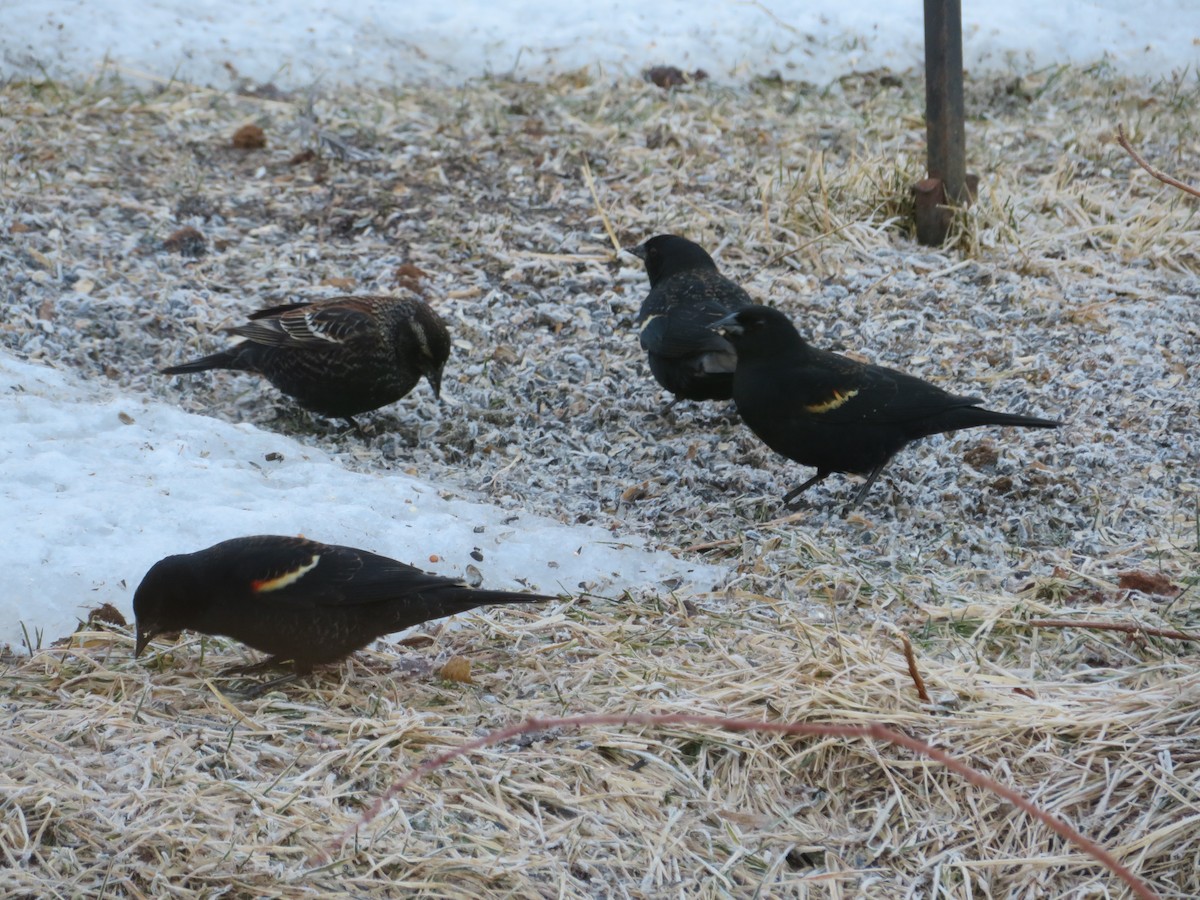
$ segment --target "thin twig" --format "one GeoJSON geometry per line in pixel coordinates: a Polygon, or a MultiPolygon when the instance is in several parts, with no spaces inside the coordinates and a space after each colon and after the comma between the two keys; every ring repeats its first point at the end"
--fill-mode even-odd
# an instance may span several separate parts
{"type": "Polygon", "coordinates": [[[700,552],[732,546],[740,542],[740,539],[721,539],[692,545],[681,549],[685,552],[700,552]]]}
{"type": "Polygon", "coordinates": [[[836,235],[856,223],[851,220],[841,225],[819,234],[810,239],[775,254],[760,266],[753,270],[752,275],[756,275],[760,272],[773,266],[787,257],[798,253],[811,246],[836,235]]]}
{"type": "MultiPolygon", "coordinates": [[[[699,552],[733,546],[740,544],[744,539],[740,537],[722,539],[691,545],[681,548],[681,552],[699,552]]],[[[760,527],[764,529],[790,524],[811,515],[811,511],[807,506],[798,511],[763,523],[760,527]]]]}
{"type": "Polygon", "coordinates": [[[1200,641],[1200,636],[1176,630],[1145,626],[1130,622],[1114,622],[1087,620],[1059,619],[1036,619],[1026,622],[1032,627],[1060,628],[1075,627],[1096,630],[1115,631],[1130,634],[1137,634],[1189,641],[1200,641]]]}
{"type": "Polygon", "coordinates": [[[1098,861],[1125,882],[1137,897],[1154,900],[1158,895],[1106,850],[1054,815],[1044,811],[1023,795],[935,747],[879,724],[860,726],[839,724],[791,723],[720,717],[685,713],[660,715],[631,713],[627,714],[601,714],[554,718],[530,718],[521,723],[495,731],[426,760],[392,785],[348,828],[312,861],[317,865],[325,865],[360,828],[368,824],[380,813],[387,802],[414,781],[461,756],[529,733],[607,725],[619,726],[638,725],[657,727],[676,725],[702,726],[736,732],[749,731],[814,736],[873,739],[899,746],[938,762],[971,783],[989,790],[1013,804],[1098,861]]]}
{"type": "Polygon", "coordinates": [[[1200,190],[1174,178],[1152,167],[1131,145],[1124,132],[1123,126],[1117,125],[1117,141],[1139,165],[1159,181],[1177,188],[1193,196],[1200,197],[1200,190]]]}
{"type": "Polygon", "coordinates": [[[908,636],[901,632],[898,636],[902,644],[910,675],[915,685],[918,696],[922,702],[928,703],[932,702],[923,679],[919,671],[914,651],[908,636]]]}
{"type": "Polygon", "coordinates": [[[609,220],[600,202],[592,173],[586,155],[582,156],[582,170],[588,187],[604,227],[614,247],[615,253],[619,255],[622,249],[621,245],[609,220]]]}

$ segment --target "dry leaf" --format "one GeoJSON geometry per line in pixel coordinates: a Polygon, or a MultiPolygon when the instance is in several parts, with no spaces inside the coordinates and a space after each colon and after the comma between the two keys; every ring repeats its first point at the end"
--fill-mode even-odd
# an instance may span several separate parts
{"type": "Polygon", "coordinates": [[[206,248],[206,240],[203,234],[196,228],[189,226],[185,226],[172,233],[163,241],[162,245],[165,250],[178,253],[184,256],[195,258],[204,255],[206,248]]]}
{"type": "Polygon", "coordinates": [[[650,496],[648,488],[649,486],[649,481],[644,481],[639,484],[632,485],[624,491],[621,496],[621,502],[628,503],[645,498],[650,496]]]}
{"type": "Polygon", "coordinates": [[[1149,573],[1138,570],[1119,573],[1118,586],[1122,589],[1139,591],[1146,594],[1172,597],[1179,593],[1179,588],[1173,584],[1168,577],[1160,573],[1149,573]]]}
{"type": "Polygon", "coordinates": [[[246,150],[261,149],[266,146],[266,138],[263,129],[255,124],[251,123],[241,127],[234,133],[231,143],[234,148],[246,150]]]}
{"type": "Polygon", "coordinates": [[[89,610],[87,620],[89,624],[96,623],[103,623],[123,627],[127,627],[127,621],[120,611],[110,603],[105,602],[93,609],[89,610]]]}
{"type": "Polygon", "coordinates": [[[471,675],[471,666],[469,660],[462,656],[454,656],[442,666],[438,673],[443,680],[469,684],[473,682],[471,675]]]}
{"type": "Polygon", "coordinates": [[[416,634],[396,641],[396,645],[406,647],[419,648],[433,644],[434,640],[431,636],[423,634],[416,634]]]}

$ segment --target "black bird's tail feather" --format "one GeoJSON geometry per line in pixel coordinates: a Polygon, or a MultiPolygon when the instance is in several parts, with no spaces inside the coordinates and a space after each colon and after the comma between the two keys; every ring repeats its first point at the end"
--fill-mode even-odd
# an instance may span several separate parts
{"type": "Polygon", "coordinates": [[[235,347],[224,351],[162,369],[161,374],[171,375],[192,373],[216,369],[244,369],[243,365],[239,364],[239,356],[235,347]]]}
{"type": "Polygon", "coordinates": [[[558,598],[543,595],[497,590],[468,589],[458,584],[443,590],[424,591],[420,595],[426,605],[425,614],[422,618],[430,619],[459,614],[484,606],[506,604],[519,604],[550,601],[558,598]]]}
{"type": "Polygon", "coordinates": [[[955,426],[969,428],[979,425],[1010,425],[1020,428],[1056,428],[1063,423],[1055,419],[1040,419],[1035,415],[1017,415],[1013,413],[998,413],[994,410],[981,407],[966,407],[955,411],[964,421],[964,425],[955,426]]]}
{"type": "Polygon", "coordinates": [[[472,589],[468,594],[456,596],[453,600],[467,604],[471,604],[465,608],[472,608],[483,605],[521,603],[545,602],[557,599],[551,596],[528,593],[498,590],[472,589]]]}
{"type": "Polygon", "coordinates": [[[988,425],[1036,428],[1056,428],[1062,425],[1062,421],[995,411],[977,406],[964,406],[949,410],[944,416],[940,417],[941,423],[947,426],[945,430],[954,430],[988,425]]]}

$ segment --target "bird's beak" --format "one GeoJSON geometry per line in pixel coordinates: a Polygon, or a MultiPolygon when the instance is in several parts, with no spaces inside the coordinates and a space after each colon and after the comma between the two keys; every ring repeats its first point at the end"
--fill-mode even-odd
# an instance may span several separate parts
{"type": "Polygon", "coordinates": [[[635,246],[622,248],[624,252],[627,252],[644,261],[646,260],[646,253],[645,244],[635,246]]]}
{"type": "Polygon", "coordinates": [[[437,370],[426,373],[427,379],[435,394],[435,398],[440,399],[441,382],[442,376],[442,370],[437,370]]]}
{"type": "Polygon", "coordinates": [[[718,320],[711,325],[709,329],[723,335],[740,335],[744,330],[737,318],[738,313],[735,312],[718,320]]]}
{"type": "Polygon", "coordinates": [[[153,636],[149,631],[144,629],[140,626],[137,627],[135,650],[134,656],[138,659],[153,636]]]}

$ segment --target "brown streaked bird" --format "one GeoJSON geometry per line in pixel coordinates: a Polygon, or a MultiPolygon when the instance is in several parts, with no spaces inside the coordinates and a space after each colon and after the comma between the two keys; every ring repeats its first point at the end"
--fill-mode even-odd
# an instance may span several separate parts
{"type": "Polygon", "coordinates": [[[225,330],[245,339],[221,352],[163,369],[162,374],[174,375],[224,368],[260,374],[306,409],[325,416],[353,420],[353,416],[393,403],[408,394],[424,375],[439,398],[442,374],[450,349],[450,336],[441,318],[423,301],[413,298],[382,296],[350,296],[277,306],[254,312],[247,323],[225,330]]]}
{"type": "Polygon", "coordinates": [[[1045,428],[1059,428],[1060,421],[992,411],[981,407],[981,398],[955,395],[914,376],[810,347],[784,313],[764,306],[752,306],[721,319],[715,326],[735,347],[739,358],[733,385],[733,398],[742,421],[773,450],[804,465],[816,467],[816,475],[783,496],[787,505],[807,489],[836,471],[867,476],[846,510],[858,507],[890,458],[911,441],[934,434],[987,425],[1045,428]]]}
{"type": "Polygon", "coordinates": [[[554,599],[533,593],[474,589],[455,579],[438,576],[372,552],[295,537],[263,535],[231,539],[197,552],[166,557],[153,565],[138,585],[133,602],[136,624],[135,658],[159,634],[188,630],[230,637],[271,655],[269,659],[244,671],[290,663],[295,674],[308,674],[315,666],[337,662],[377,638],[432,619],[464,612],[485,604],[530,603],[554,599]]]}
{"type": "Polygon", "coordinates": [[[727,400],[731,398],[736,355],[731,343],[712,330],[712,325],[727,314],[753,304],[751,298],[740,286],[720,274],[711,256],[699,245],[680,236],[663,234],[653,237],[639,245],[625,250],[644,261],[651,288],[638,313],[639,343],[648,354],[649,367],[656,381],[678,399],[703,400],[727,400]]]}

